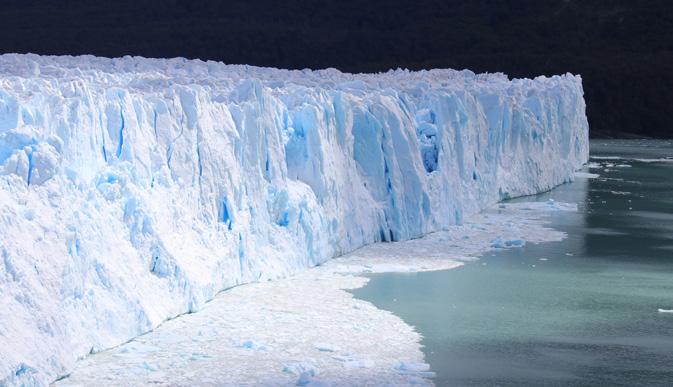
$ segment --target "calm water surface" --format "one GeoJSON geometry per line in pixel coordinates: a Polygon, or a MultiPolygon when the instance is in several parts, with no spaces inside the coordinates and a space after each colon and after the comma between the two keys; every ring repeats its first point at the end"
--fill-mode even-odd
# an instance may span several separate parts
{"type": "Polygon", "coordinates": [[[426,359],[437,374],[435,381],[438,385],[563,386],[673,386],[673,314],[659,313],[658,308],[673,309],[673,143],[662,141],[600,141],[591,143],[592,157],[589,172],[601,174],[600,179],[579,179],[547,193],[517,200],[526,201],[552,199],[579,203],[579,212],[553,214],[552,226],[569,234],[565,241],[491,252],[479,260],[454,270],[413,274],[375,274],[367,286],[354,292],[359,297],[395,313],[423,333],[426,359]]]}

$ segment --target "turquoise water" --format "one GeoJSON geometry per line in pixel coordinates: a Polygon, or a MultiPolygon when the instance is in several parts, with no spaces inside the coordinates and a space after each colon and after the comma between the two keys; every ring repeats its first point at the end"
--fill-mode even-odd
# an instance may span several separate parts
{"type": "Polygon", "coordinates": [[[673,159],[673,143],[661,141],[592,141],[592,157],[625,157],[632,160],[593,159],[590,171],[601,175],[600,179],[579,179],[547,193],[517,200],[526,201],[552,199],[579,203],[579,212],[552,214],[552,226],[569,234],[566,240],[488,253],[478,261],[453,270],[412,274],[375,274],[367,286],[354,292],[356,296],[395,313],[422,333],[425,357],[437,375],[434,381],[439,385],[558,386],[673,386],[673,314],[659,313],[658,308],[673,309],[673,159]]]}

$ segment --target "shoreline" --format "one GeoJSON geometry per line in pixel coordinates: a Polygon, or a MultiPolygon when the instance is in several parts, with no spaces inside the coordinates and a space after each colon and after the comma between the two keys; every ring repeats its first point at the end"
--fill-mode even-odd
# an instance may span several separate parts
{"type": "Polygon", "coordinates": [[[453,269],[499,246],[498,241],[516,246],[564,239],[565,233],[545,227],[547,212],[574,210],[575,206],[554,202],[503,203],[472,217],[462,225],[409,241],[370,245],[285,279],[248,284],[222,292],[199,311],[167,321],[158,328],[123,345],[91,355],[78,362],[68,377],[55,381],[53,385],[66,386],[107,383],[163,384],[182,385],[197,383],[201,385],[315,383],[340,384],[432,384],[432,372],[421,349],[421,335],[399,317],[366,301],[357,299],[348,291],[365,286],[369,279],[363,276],[370,273],[435,271],[453,269]]]}

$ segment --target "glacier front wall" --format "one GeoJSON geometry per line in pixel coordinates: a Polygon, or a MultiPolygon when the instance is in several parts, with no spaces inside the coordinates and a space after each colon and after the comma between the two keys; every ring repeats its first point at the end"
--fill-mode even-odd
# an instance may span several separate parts
{"type": "Polygon", "coordinates": [[[277,278],[314,265],[369,243],[409,239],[461,222],[461,218],[505,198],[536,193],[567,181],[588,158],[588,129],[580,77],[571,75],[510,80],[504,75],[438,70],[415,72],[397,70],[375,75],[350,75],[331,69],[319,71],[286,71],[180,59],[154,60],[141,58],[43,57],[32,55],[0,55],[0,243],[0,384],[44,384],[68,372],[78,357],[122,343],[155,327],[167,318],[197,310],[219,291],[243,283],[277,278]]]}

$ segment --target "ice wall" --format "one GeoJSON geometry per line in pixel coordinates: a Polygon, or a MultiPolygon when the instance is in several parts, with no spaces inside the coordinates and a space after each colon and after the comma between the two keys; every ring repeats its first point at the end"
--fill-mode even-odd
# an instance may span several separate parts
{"type": "Polygon", "coordinates": [[[588,129],[580,77],[571,75],[509,80],[505,75],[439,70],[412,72],[398,70],[380,74],[345,74],[333,69],[291,71],[178,59],[47,57],[31,55],[2,55],[0,63],[0,384],[44,384],[68,372],[77,358],[120,343],[149,330],[166,319],[199,308],[221,290],[241,283],[278,278],[372,242],[410,239],[443,228],[503,198],[536,193],[567,181],[588,158],[588,129]]]}

